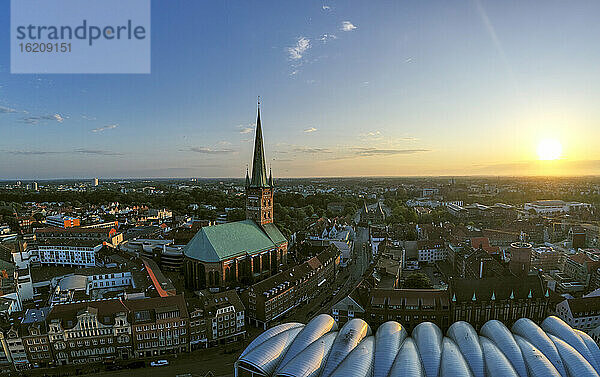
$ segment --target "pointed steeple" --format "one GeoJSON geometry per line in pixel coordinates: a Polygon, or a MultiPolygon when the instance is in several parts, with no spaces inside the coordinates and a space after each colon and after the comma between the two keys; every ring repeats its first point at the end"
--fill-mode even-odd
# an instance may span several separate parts
{"type": "Polygon", "coordinates": [[[274,186],[273,183],[272,169],[270,167],[269,172],[269,178],[268,182],[270,187],[273,187],[274,186]]]}
{"type": "Polygon", "coordinates": [[[476,295],[474,291],[472,298],[472,301],[476,301],[476,295]]]}
{"type": "Polygon", "coordinates": [[[453,293],[452,301],[455,302],[457,301],[455,293],[453,293]]]}
{"type": "Polygon", "coordinates": [[[547,289],[544,296],[547,298],[548,296],[549,298],[549,293],[548,289],[547,289]]]}
{"type": "Polygon", "coordinates": [[[492,301],[496,300],[495,293],[495,291],[493,291],[491,298],[492,301]]]}
{"type": "Polygon", "coordinates": [[[514,299],[514,290],[511,290],[511,293],[509,297],[510,299],[514,299]]]}
{"type": "Polygon", "coordinates": [[[262,134],[262,130],[260,116],[260,99],[258,102],[258,109],[256,126],[256,130],[254,150],[252,166],[252,174],[251,178],[250,187],[268,187],[268,182],[267,177],[262,134]]]}
{"type": "Polygon", "coordinates": [[[530,289],[527,297],[530,298],[532,298],[532,290],[530,289]]]}
{"type": "Polygon", "coordinates": [[[245,186],[247,189],[250,185],[250,180],[249,175],[248,168],[247,166],[246,173],[245,186]]]}

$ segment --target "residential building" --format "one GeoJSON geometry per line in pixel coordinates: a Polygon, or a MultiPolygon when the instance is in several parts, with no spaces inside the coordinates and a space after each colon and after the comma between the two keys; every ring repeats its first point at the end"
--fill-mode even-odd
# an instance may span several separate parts
{"type": "Polygon", "coordinates": [[[60,304],[53,306],[47,317],[47,322],[49,327],[48,334],[55,358],[56,365],[80,364],[85,363],[99,362],[106,359],[117,359],[128,358],[131,354],[132,329],[128,315],[130,309],[120,299],[109,299],[105,300],[82,301],[74,303],[60,304]]]}
{"type": "Polygon", "coordinates": [[[188,310],[190,318],[190,344],[192,348],[205,347],[237,341],[244,339],[246,334],[245,321],[245,308],[240,298],[235,290],[228,290],[228,291],[217,293],[211,293],[207,291],[201,291],[199,298],[188,299],[188,310]]]}
{"type": "Polygon", "coordinates": [[[323,252],[303,263],[255,284],[242,293],[242,299],[247,311],[248,322],[258,327],[268,328],[271,323],[302,303],[307,302],[320,293],[321,289],[326,289],[334,281],[340,261],[340,254],[336,247],[330,246],[323,252]]]}
{"type": "Polygon", "coordinates": [[[568,324],[574,328],[582,330],[587,332],[600,326],[600,296],[586,296],[579,298],[569,298],[556,305],[556,315],[562,319],[568,324]]]}
{"type": "Polygon", "coordinates": [[[418,240],[417,243],[418,257],[418,261],[424,263],[433,263],[447,259],[447,253],[444,241],[440,239],[436,240],[418,240]]]}
{"type": "Polygon", "coordinates": [[[134,356],[138,358],[153,357],[169,354],[176,354],[189,351],[189,318],[184,297],[180,295],[173,296],[127,300],[123,304],[129,309],[132,332],[134,356]]]}
{"type": "Polygon", "coordinates": [[[568,256],[565,261],[564,268],[564,273],[580,282],[585,286],[589,285],[592,273],[600,267],[600,260],[596,257],[592,258],[589,253],[579,252],[575,254],[568,256]]]}
{"type": "Polygon", "coordinates": [[[551,247],[536,247],[532,249],[532,254],[531,267],[535,269],[540,269],[545,272],[556,270],[561,270],[564,262],[564,258],[562,253],[556,250],[551,247]]]}
{"type": "Polygon", "coordinates": [[[74,266],[81,267],[94,267],[96,264],[96,256],[102,247],[97,241],[89,240],[57,239],[48,239],[39,243],[37,248],[40,264],[45,265],[74,266]]]}
{"type": "Polygon", "coordinates": [[[123,233],[118,231],[117,226],[111,226],[109,227],[89,227],[67,228],[64,229],[55,227],[41,228],[36,229],[35,233],[37,240],[42,241],[53,239],[70,240],[75,240],[96,241],[101,244],[106,243],[116,247],[123,241],[123,233]]]}
{"type": "Polygon", "coordinates": [[[48,327],[46,319],[50,311],[50,307],[44,307],[40,309],[27,309],[21,322],[21,336],[29,362],[32,367],[48,367],[53,361],[53,354],[48,335],[48,327]]]}

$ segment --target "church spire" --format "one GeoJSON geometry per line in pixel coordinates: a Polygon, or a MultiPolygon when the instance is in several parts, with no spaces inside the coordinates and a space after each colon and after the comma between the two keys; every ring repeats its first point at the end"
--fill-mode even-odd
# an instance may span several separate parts
{"type": "Polygon", "coordinates": [[[250,181],[248,167],[246,169],[246,173],[245,186],[247,189],[250,185],[250,181]]]}
{"type": "Polygon", "coordinates": [[[272,170],[270,167],[269,172],[269,180],[268,182],[270,187],[273,187],[273,181],[272,170]]]}
{"type": "Polygon", "coordinates": [[[254,150],[252,169],[252,174],[251,178],[250,187],[268,187],[268,181],[267,177],[263,143],[261,122],[260,117],[260,97],[258,103],[258,110],[256,126],[256,132],[254,150]]]}

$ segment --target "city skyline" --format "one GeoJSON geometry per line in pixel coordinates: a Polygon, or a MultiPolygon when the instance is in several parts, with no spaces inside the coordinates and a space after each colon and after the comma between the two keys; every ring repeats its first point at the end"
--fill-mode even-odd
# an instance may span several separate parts
{"type": "Polygon", "coordinates": [[[533,3],[473,1],[450,5],[445,3],[415,4],[320,1],[300,4],[260,3],[195,4],[152,2],[152,73],[148,75],[11,75],[9,68],[9,3],[0,4],[0,21],[6,31],[0,38],[0,121],[0,174],[3,179],[202,177],[243,178],[252,155],[257,98],[260,94],[266,158],[275,178],[300,177],[523,175],[600,175],[600,154],[590,141],[600,136],[597,127],[600,72],[594,63],[600,58],[600,49],[594,39],[600,29],[594,17],[600,5],[591,1],[568,5],[559,1],[547,2],[543,8],[533,3]]]}

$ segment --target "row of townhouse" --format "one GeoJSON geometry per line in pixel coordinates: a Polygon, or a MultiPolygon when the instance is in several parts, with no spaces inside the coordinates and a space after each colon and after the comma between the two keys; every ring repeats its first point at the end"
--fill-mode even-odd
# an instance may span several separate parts
{"type": "Polygon", "coordinates": [[[262,328],[266,329],[292,309],[301,304],[309,301],[324,289],[332,284],[337,273],[340,262],[340,252],[335,245],[331,245],[316,256],[301,264],[270,277],[251,286],[242,293],[242,300],[247,310],[248,322],[262,328]]]}
{"type": "Polygon", "coordinates": [[[185,300],[182,295],[173,296],[122,300],[118,299],[108,299],[84,301],[55,305],[51,308],[28,309],[23,316],[8,324],[0,337],[0,347],[7,360],[17,370],[39,367],[56,366],[99,362],[107,360],[119,360],[151,357],[190,351],[189,318],[185,300]]]}
{"type": "Polygon", "coordinates": [[[216,293],[203,291],[199,298],[185,300],[183,295],[122,300],[117,298],[60,303],[40,309],[28,309],[24,314],[7,321],[0,334],[0,368],[22,370],[34,367],[44,367],[135,359],[152,358],[164,355],[189,352],[191,348],[207,347],[230,342],[243,340],[246,334],[244,305],[235,290],[216,293]]]}

